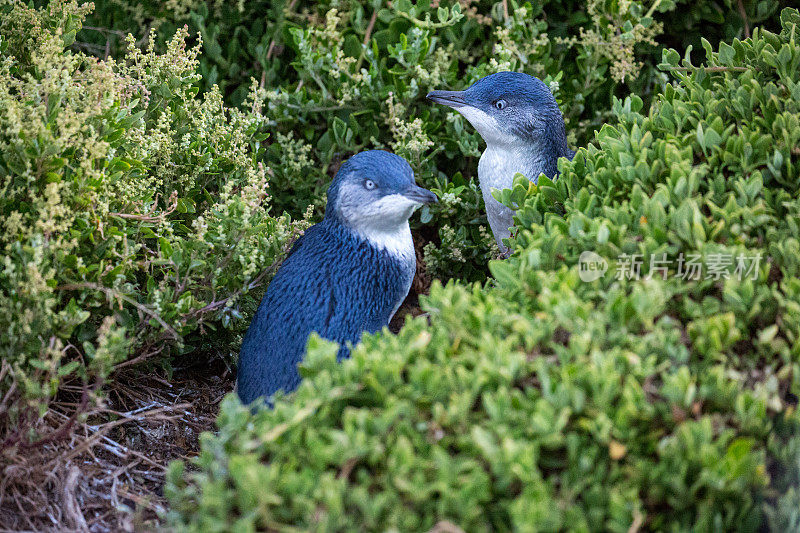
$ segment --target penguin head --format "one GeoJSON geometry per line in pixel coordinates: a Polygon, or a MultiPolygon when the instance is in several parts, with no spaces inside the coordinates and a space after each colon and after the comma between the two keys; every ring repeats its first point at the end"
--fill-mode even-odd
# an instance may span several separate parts
{"type": "Polygon", "coordinates": [[[328,201],[326,209],[326,218],[331,218],[361,235],[390,234],[407,226],[407,221],[415,209],[421,205],[437,202],[436,195],[430,191],[416,185],[413,171],[404,158],[382,150],[371,150],[355,154],[341,166],[328,190],[328,201]]]}
{"type": "Polygon", "coordinates": [[[545,140],[548,135],[556,134],[564,129],[563,118],[557,103],[548,87],[538,78],[523,73],[511,72],[499,72],[482,78],[464,91],[450,91],[438,90],[430,92],[426,97],[434,102],[451,107],[463,115],[476,129],[488,145],[511,145],[519,143],[530,143],[545,140]]]}

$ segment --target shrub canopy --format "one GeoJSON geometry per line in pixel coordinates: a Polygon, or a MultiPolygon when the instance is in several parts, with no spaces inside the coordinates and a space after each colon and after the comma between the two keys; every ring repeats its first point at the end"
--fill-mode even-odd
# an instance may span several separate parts
{"type": "MultiPolygon", "coordinates": [[[[262,88],[273,133],[263,159],[270,167],[274,209],[299,218],[311,203],[320,217],[326,188],[339,164],[350,155],[366,148],[385,148],[409,159],[421,185],[438,192],[441,203],[424,209],[411,221],[424,247],[424,260],[430,277],[485,280],[487,262],[496,254],[475,175],[483,141],[463,117],[443,106],[432,106],[424,97],[431,89],[464,89],[482,77],[501,70],[515,70],[538,76],[548,84],[564,111],[570,147],[584,146],[611,116],[611,97],[637,93],[646,104],[669,77],[656,68],[665,43],[683,50],[692,43],[699,50],[701,35],[714,44],[743,36],[748,25],[763,23],[776,30],[779,1],[740,2],[736,0],[546,0],[538,2],[481,0],[443,1],[343,2],[336,0],[313,2],[255,0],[237,3],[184,0],[170,2],[98,0],[87,25],[131,32],[139,38],[162,41],[185,24],[203,37],[204,53],[199,58],[204,91],[218,83],[229,104],[240,105],[255,79],[262,88]]],[[[80,32],[79,40],[100,55],[125,47],[116,34],[93,29],[80,32]]]]}
{"type": "Polygon", "coordinates": [[[506,200],[518,203],[520,229],[513,258],[490,264],[494,279],[487,284],[434,286],[423,304],[430,317],[409,319],[398,335],[367,335],[348,361],[336,363],[336,346],[312,337],[303,370],[306,379],[294,395],[278,399],[274,408],[251,412],[231,396],[223,403],[217,435],[206,434],[191,472],[174,463],[169,479],[170,524],[181,530],[427,530],[450,521],[467,530],[758,530],[766,525],[777,532],[800,528],[800,413],[795,409],[800,388],[800,227],[798,153],[800,131],[800,13],[785,9],[780,34],[754,30],[752,39],[720,45],[717,52],[705,42],[706,62],[699,67],[667,50],[661,67],[675,77],[644,114],[638,96],[615,102],[613,119],[572,162],[561,160],[562,178],[505,192],[506,200]],[[591,250],[610,264],[607,273],[593,282],[580,280],[580,253],[591,250]],[[679,255],[696,256],[702,265],[700,279],[680,279],[679,255]],[[640,280],[624,274],[634,255],[643,261],[640,280]],[[648,278],[651,257],[673,261],[648,278]],[[759,257],[742,273],[737,259],[759,257]]]}
{"type": "Polygon", "coordinates": [[[30,431],[64,381],[96,391],[113,368],[135,354],[136,360],[196,348],[202,341],[189,335],[203,326],[213,329],[241,316],[236,305],[241,295],[264,279],[291,231],[288,218],[268,215],[267,168],[256,162],[266,137],[261,104],[254,96],[243,110],[226,108],[217,89],[198,96],[198,46],[186,47],[186,29],[177,33],[162,53],[130,47],[122,60],[102,60],[69,50],[90,6],[59,0],[38,11],[14,1],[0,3],[0,249],[3,257],[0,272],[0,399],[0,439],[7,445],[32,438],[30,431]]]}

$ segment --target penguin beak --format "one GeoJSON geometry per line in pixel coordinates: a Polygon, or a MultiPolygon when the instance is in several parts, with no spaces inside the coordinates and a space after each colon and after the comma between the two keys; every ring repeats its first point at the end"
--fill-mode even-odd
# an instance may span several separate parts
{"type": "Polygon", "coordinates": [[[420,204],[430,204],[438,202],[436,195],[432,192],[428,190],[415,185],[413,185],[403,193],[403,196],[410,200],[420,204]]]}
{"type": "Polygon", "coordinates": [[[428,99],[436,103],[445,105],[454,108],[462,107],[468,105],[465,100],[464,91],[457,91],[435,90],[427,94],[428,99]]]}

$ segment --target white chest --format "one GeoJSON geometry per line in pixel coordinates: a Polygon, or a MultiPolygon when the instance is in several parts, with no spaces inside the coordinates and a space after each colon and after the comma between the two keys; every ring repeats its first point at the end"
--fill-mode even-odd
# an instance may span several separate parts
{"type": "Polygon", "coordinates": [[[521,173],[532,180],[538,178],[539,172],[535,160],[531,158],[530,153],[521,147],[511,146],[507,147],[487,146],[479,161],[478,168],[479,181],[484,193],[494,188],[499,189],[510,188],[513,182],[513,178],[516,173],[521,173]]]}
{"type": "Polygon", "coordinates": [[[416,255],[408,221],[394,231],[383,231],[373,228],[361,230],[361,235],[375,248],[386,251],[391,257],[402,265],[401,270],[402,274],[400,295],[392,310],[388,320],[392,318],[409,292],[416,269],[416,255]]]}
{"type": "Polygon", "coordinates": [[[487,149],[483,153],[478,164],[478,174],[481,189],[486,208],[488,222],[500,250],[505,252],[506,248],[502,241],[510,236],[509,228],[513,225],[514,212],[496,200],[491,194],[493,189],[506,189],[512,186],[514,174],[520,173],[532,180],[537,179],[540,173],[540,166],[535,158],[531,158],[530,153],[518,145],[487,145],[487,149]]]}

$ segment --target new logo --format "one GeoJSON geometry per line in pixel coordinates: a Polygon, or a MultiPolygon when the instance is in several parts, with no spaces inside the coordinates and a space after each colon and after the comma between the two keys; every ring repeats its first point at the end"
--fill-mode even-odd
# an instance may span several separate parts
{"type": "Polygon", "coordinates": [[[592,251],[586,251],[582,252],[579,258],[579,276],[582,281],[587,282],[595,281],[603,276],[608,269],[608,263],[605,258],[592,251]]]}

